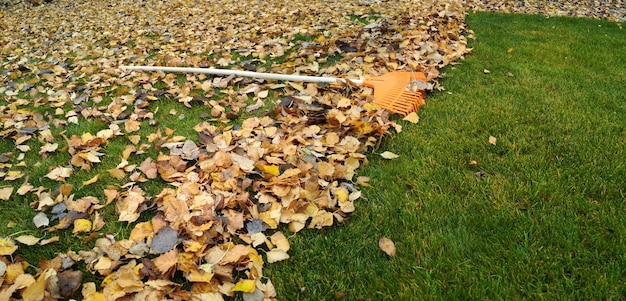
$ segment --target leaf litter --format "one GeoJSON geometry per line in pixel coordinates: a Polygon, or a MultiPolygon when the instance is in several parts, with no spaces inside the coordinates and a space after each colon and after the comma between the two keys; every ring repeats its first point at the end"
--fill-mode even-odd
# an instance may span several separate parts
{"type": "MultiPolygon", "coordinates": [[[[293,234],[306,228],[321,229],[347,220],[361,194],[357,187],[368,184],[369,177],[354,177],[358,168],[368,160],[366,155],[391,131],[400,132],[403,128],[372,101],[372,89],[348,86],[287,83],[201,75],[180,75],[123,71],[117,68],[121,64],[235,68],[253,71],[354,78],[404,70],[424,72],[430,82],[419,89],[438,89],[439,69],[469,52],[465,37],[473,34],[464,25],[465,8],[490,9],[489,5],[474,0],[464,6],[458,1],[425,2],[406,0],[393,4],[363,0],[294,2],[274,0],[259,7],[257,2],[217,0],[208,5],[187,0],[142,2],[118,0],[105,2],[60,0],[38,7],[15,5],[0,11],[0,96],[0,137],[16,146],[12,152],[0,154],[0,180],[12,181],[25,177],[22,168],[41,164],[24,160],[31,151],[44,158],[60,152],[70,156],[65,165],[50,167],[45,177],[56,185],[35,187],[27,177],[16,194],[35,198],[30,207],[37,211],[33,224],[51,231],[70,230],[86,242],[94,239],[93,248],[57,254],[55,258],[42,260],[32,276],[24,260],[14,256],[18,248],[59,242],[59,235],[45,239],[29,235],[0,238],[0,300],[15,297],[32,300],[69,298],[81,290],[83,300],[113,300],[133,298],[188,300],[220,300],[241,291],[245,300],[276,299],[273,283],[263,276],[263,264],[288,260],[290,245],[281,223],[293,234]],[[161,128],[153,103],[160,98],[208,109],[194,129],[198,137],[175,136],[174,130],[161,128]],[[104,187],[102,200],[92,196],[77,197],[69,180],[101,163],[109,155],[121,163],[82,182],[82,186],[98,187],[108,176],[123,183],[104,187]],[[131,231],[128,237],[99,232],[105,225],[101,209],[113,205],[119,221],[129,223],[131,231]],[[71,124],[80,126],[90,119],[105,125],[96,130],[66,137],[64,129],[71,124]],[[74,264],[81,261],[103,281],[82,283],[83,274],[74,264]],[[125,138],[130,142],[121,154],[107,154],[108,142],[125,138]],[[231,120],[263,109],[270,99],[277,99],[275,108],[235,124],[231,120]],[[152,180],[167,183],[157,195],[149,195],[141,185],[152,180]],[[143,158],[138,166],[128,162],[154,148],[159,156],[143,158]],[[144,127],[155,131],[144,137],[136,134],[144,127]],[[185,287],[174,281],[176,274],[191,285],[185,287]],[[153,217],[138,222],[145,215],[153,217]]],[[[14,201],[13,186],[0,187],[0,202],[14,201]]],[[[381,237],[380,248],[392,257],[396,254],[392,241],[381,237]]],[[[184,113],[170,111],[180,121],[187,119],[184,113]]],[[[406,120],[412,123],[419,121],[416,113],[406,120]]],[[[398,156],[385,151],[387,159],[398,156]]]]}

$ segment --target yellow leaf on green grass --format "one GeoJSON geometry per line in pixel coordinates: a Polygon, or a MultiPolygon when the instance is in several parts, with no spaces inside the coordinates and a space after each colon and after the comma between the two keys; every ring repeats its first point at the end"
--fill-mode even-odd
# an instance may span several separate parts
{"type": "Polygon", "coordinates": [[[11,255],[16,251],[18,247],[10,238],[6,237],[0,237],[0,256],[7,256],[11,255]]]}
{"type": "Polygon", "coordinates": [[[0,188],[0,200],[8,200],[10,197],[12,193],[14,188],[11,186],[7,187],[0,188]]]}
{"type": "Polygon", "coordinates": [[[40,240],[40,238],[30,235],[20,235],[22,236],[15,237],[15,240],[23,244],[30,246],[37,244],[40,240]]]}
{"type": "Polygon", "coordinates": [[[74,227],[73,232],[74,234],[91,231],[92,227],[92,222],[86,219],[78,219],[73,222],[74,227]]]}
{"type": "Polygon", "coordinates": [[[230,290],[233,292],[237,291],[246,292],[253,292],[255,289],[255,280],[247,279],[242,279],[230,290]]]}
{"type": "Polygon", "coordinates": [[[98,173],[97,175],[96,175],[90,179],[86,181],[83,181],[83,186],[86,186],[94,183],[98,181],[99,177],[98,173]]]}

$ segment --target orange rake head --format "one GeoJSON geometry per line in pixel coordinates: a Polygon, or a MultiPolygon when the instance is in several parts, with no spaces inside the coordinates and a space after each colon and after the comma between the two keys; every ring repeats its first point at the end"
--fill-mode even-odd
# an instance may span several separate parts
{"type": "MultiPolygon", "coordinates": [[[[428,81],[422,72],[392,72],[381,76],[375,77],[368,77],[363,80],[363,85],[374,89],[374,99],[377,104],[393,113],[398,113],[404,116],[416,111],[420,106],[424,104],[424,89],[419,88],[415,89],[411,88],[413,82],[418,81],[425,83],[428,81]]],[[[424,85],[415,85],[421,87],[424,85]]]]}

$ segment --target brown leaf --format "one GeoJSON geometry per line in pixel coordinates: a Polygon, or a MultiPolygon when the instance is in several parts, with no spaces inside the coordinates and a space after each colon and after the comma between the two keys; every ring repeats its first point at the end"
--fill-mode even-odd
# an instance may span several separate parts
{"type": "Polygon", "coordinates": [[[67,298],[71,297],[76,291],[80,288],[82,280],[82,272],[77,270],[66,270],[57,274],[59,290],[62,297],[67,298]]]}
{"type": "Polygon", "coordinates": [[[388,255],[392,257],[396,256],[396,249],[393,241],[385,237],[381,237],[379,240],[379,245],[380,249],[386,253],[388,255]]]}

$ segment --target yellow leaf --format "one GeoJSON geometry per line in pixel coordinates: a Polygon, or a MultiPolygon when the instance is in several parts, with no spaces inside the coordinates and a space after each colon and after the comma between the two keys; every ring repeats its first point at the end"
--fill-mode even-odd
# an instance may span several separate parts
{"type": "Polygon", "coordinates": [[[74,234],[91,231],[92,227],[92,222],[86,219],[78,219],[73,222],[74,227],[73,232],[74,234]]]}
{"type": "Polygon", "coordinates": [[[415,124],[419,122],[419,117],[416,112],[413,112],[407,115],[407,116],[403,118],[403,120],[408,121],[415,124]]]}
{"type": "Polygon", "coordinates": [[[48,239],[42,240],[40,241],[40,245],[46,245],[54,242],[58,242],[60,239],[60,237],[58,236],[54,236],[48,239]]]}
{"type": "Polygon", "coordinates": [[[333,214],[329,212],[323,210],[319,210],[315,216],[313,216],[309,225],[309,228],[313,228],[320,229],[326,226],[331,226],[333,223],[333,214]]]}
{"type": "Polygon", "coordinates": [[[396,256],[396,249],[393,241],[385,237],[381,237],[379,240],[379,245],[380,249],[390,256],[396,256]]]}
{"type": "Polygon", "coordinates": [[[0,200],[8,200],[10,197],[12,193],[14,188],[11,186],[7,187],[0,188],[0,200]]]}
{"type": "Polygon", "coordinates": [[[123,179],[126,175],[124,171],[122,169],[116,168],[111,169],[107,170],[112,178],[118,179],[119,180],[123,179]]]}
{"type": "Polygon", "coordinates": [[[339,202],[340,203],[346,202],[348,199],[348,192],[344,189],[336,189],[334,192],[334,193],[337,198],[337,199],[339,202]]]}
{"type": "Polygon", "coordinates": [[[399,157],[400,156],[396,154],[388,151],[386,151],[384,152],[379,155],[385,159],[392,160],[390,159],[395,159],[399,157]]]}
{"type": "Polygon", "coordinates": [[[212,278],[213,278],[213,273],[207,272],[202,272],[194,270],[193,270],[185,277],[191,282],[201,282],[210,283],[212,278]]]}
{"type": "Polygon", "coordinates": [[[99,177],[98,173],[97,175],[96,175],[90,179],[86,181],[83,181],[83,186],[86,186],[94,183],[98,181],[99,177]]]}
{"type": "Polygon", "coordinates": [[[18,248],[10,238],[6,237],[0,237],[0,256],[8,256],[13,254],[17,249],[18,248]]]}
{"type": "Polygon", "coordinates": [[[46,288],[46,280],[50,277],[52,272],[57,273],[53,270],[47,270],[39,276],[36,281],[27,287],[22,294],[22,300],[27,301],[38,301],[44,299],[44,292],[46,288]]]}
{"type": "Polygon", "coordinates": [[[489,143],[493,145],[496,145],[497,141],[497,138],[493,136],[490,136],[489,139],[489,143]]]}
{"type": "Polygon", "coordinates": [[[37,244],[39,241],[41,239],[31,235],[22,235],[17,237],[16,236],[15,240],[23,244],[30,246],[37,244]]]}
{"type": "Polygon", "coordinates": [[[260,169],[262,171],[266,173],[268,173],[275,176],[279,176],[280,174],[279,166],[277,165],[270,165],[256,164],[256,167],[260,169]]]}
{"type": "Polygon", "coordinates": [[[255,288],[255,280],[247,279],[242,279],[230,290],[233,292],[237,291],[246,292],[254,292],[255,288]]]}

